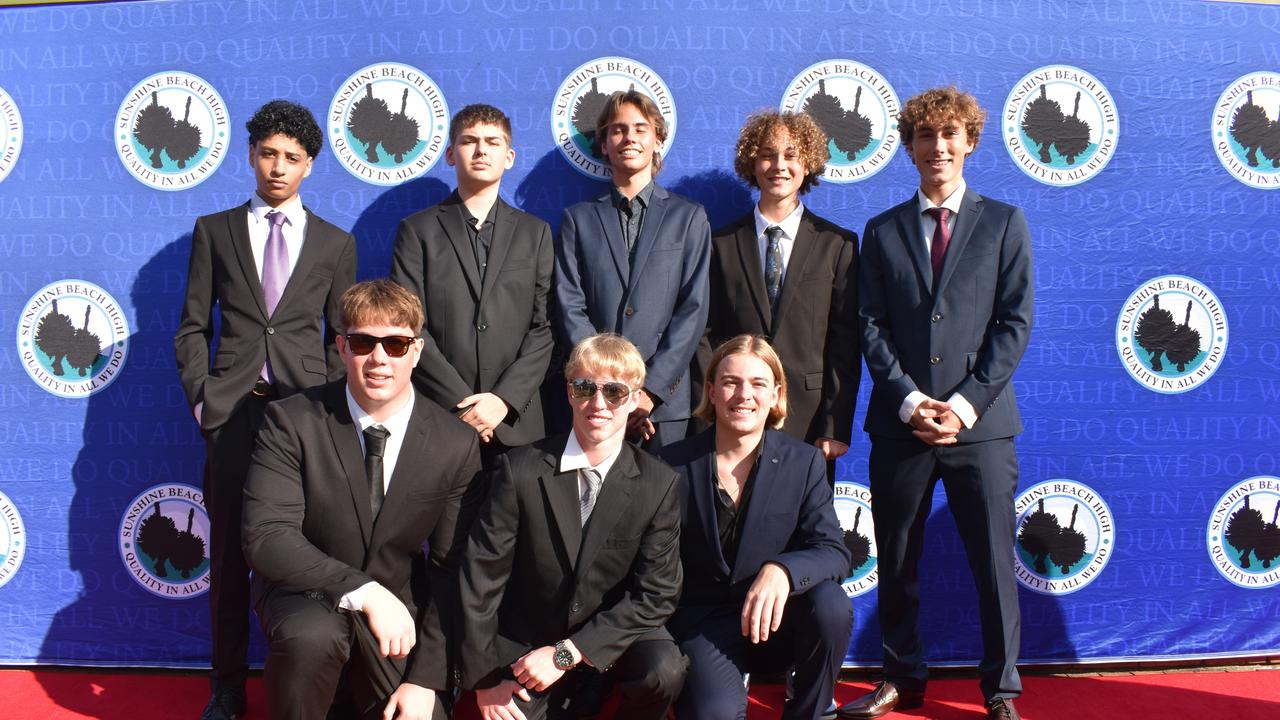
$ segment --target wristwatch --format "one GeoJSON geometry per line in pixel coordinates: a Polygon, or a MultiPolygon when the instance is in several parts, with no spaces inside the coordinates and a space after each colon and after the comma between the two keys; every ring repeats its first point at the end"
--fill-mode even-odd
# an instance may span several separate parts
{"type": "Polygon", "coordinates": [[[576,664],[573,653],[569,648],[564,640],[555,643],[554,649],[553,662],[557,669],[564,671],[572,669],[576,664]]]}

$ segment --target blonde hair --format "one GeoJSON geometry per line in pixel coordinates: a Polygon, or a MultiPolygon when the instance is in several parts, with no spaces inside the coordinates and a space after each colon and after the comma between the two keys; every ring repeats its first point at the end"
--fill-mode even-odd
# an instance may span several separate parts
{"type": "MultiPolygon", "coordinates": [[[[657,141],[665,147],[668,134],[666,121],[654,100],[640,90],[630,89],[626,91],[617,91],[608,98],[596,121],[595,136],[597,143],[603,152],[609,126],[624,105],[629,104],[635,107],[651,125],[657,141]]],[[[652,174],[656,176],[661,169],[663,161],[661,152],[655,147],[652,158],[651,167],[652,174]]]]}
{"type": "MultiPolygon", "coordinates": [[[[778,386],[777,401],[768,414],[767,427],[780,430],[788,414],[787,393],[787,381],[781,360],[767,340],[762,335],[741,334],[726,341],[716,348],[708,365],[704,379],[704,388],[714,385],[719,366],[728,357],[734,355],[751,355],[763,361],[771,370],[778,386]]],[[[704,390],[701,401],[694,413],[695,416],[709,423],[714,423],[716,419],[716,411],[711,399],[711,392],[704,390]]]]}
{"type": "Polygon", "coordinates": [[[764,110],[750,115],[740,132],[736,147],[734,166],[736,174],[751,187],[759,188],[755,173],[755,162],[762,148],[779,132],[786,130],[795,146],[805,172],[799,191],[803,195],[819,183],[819,177],[824,171],[829,158],[828,139],[816,122],[807,114],[790,112],[784,113],[774,110],[764,110]]]}
{"type": "Polygon", "coordinates": [[[417,296],[389,279],[379,279],[353,284],[343,295],[340,302],[341,309],[340,314],[344,331],[350,328],[373,324],[384,324],[412,329],[415,336],[420,333],[424,320],[424,313],[421,301],[417,296]]]}
{"type": "Polygon", "coordinates": [[[636,346],[623,336],[615,333],[600,333],[584,339],[574,347],[566,364],[564,372],[567,379],[572,380],[584,373],[596,374],[615,378],[628,384],[633,391],[643,387],[646,371],[644,360],[636,346]]]}

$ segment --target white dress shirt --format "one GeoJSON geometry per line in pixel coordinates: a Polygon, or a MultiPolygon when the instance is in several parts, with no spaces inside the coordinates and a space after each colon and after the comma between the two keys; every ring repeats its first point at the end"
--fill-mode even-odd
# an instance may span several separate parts
{"type": "Polygon", "coordinates": [[[283,236],[286,242],[290,274],[296,265],[305,237],[307,218],[303,204],[298,195],[278,208],[273,208],[255,193],[251,197],[248,223],[249,237],[259,280],[262,280],[265,250],[272,223],[266,217],[269,212],[275,210],[283,213],[288,220],[282,227],[283,236]]]}
{"type": "Polygon", "coordinates": [[[782,230],[783,234],[779,241],[782,258],[782,272],[781,279],[785,281],[786,272],[798,232],[801,218],[805,209],[802,203],[798,203],[794,211],[778,222],[773,222],[764,217],[760,211],[758,204],[753,208],[753,212],[760,256],[762,261],[762,269],[766,267],[768,239],[765,232],[770,226],[777,226],[782,230]]]}
{"type": "Polygon", "coordinates": [[[598,472],[601,479],[601,489],[610,469],[620,455],[622,448],[621,442],[612,453],[597,465],[592,466],[586,456],[577,437],[577,433],[571,430],[565,450],[560,460],[559,467],[559,472],[565,472],[576,469],[579,489],[578,497],[581,498],[589,486],[582,470],[593,469],[598,472]]]}

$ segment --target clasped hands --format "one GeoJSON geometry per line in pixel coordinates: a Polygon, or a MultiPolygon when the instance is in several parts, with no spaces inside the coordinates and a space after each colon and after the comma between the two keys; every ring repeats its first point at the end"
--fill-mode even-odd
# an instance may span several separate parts
{"type": "Polygon", "coordinates": [[[929,445],[950,445],[957,443],[957,435],[963,428],[963,423],[951,408],[950,404],[927,397],[919,404],[911,415],[910,422],[915,437],[929,445]]]}

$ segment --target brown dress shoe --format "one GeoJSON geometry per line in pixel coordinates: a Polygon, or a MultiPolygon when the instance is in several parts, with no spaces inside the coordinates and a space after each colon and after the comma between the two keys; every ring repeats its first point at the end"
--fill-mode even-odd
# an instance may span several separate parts
{"type": "Polygon", "coordinates": [[[918,708],[923,705],[923,692],[902,689],[890,681],[880,681],[873,691],[838,708],[837,716],[845,720],[868,720],[880,717],[896,709],[904,710],[918,708]]]}
{"type": "Polygon", "coordinates": [[[1014,705],[1013,699],[998,697],[991,700],[987,703],[986,719],[991,720],[1020,720],[1020,716],[1014,705]]]}

